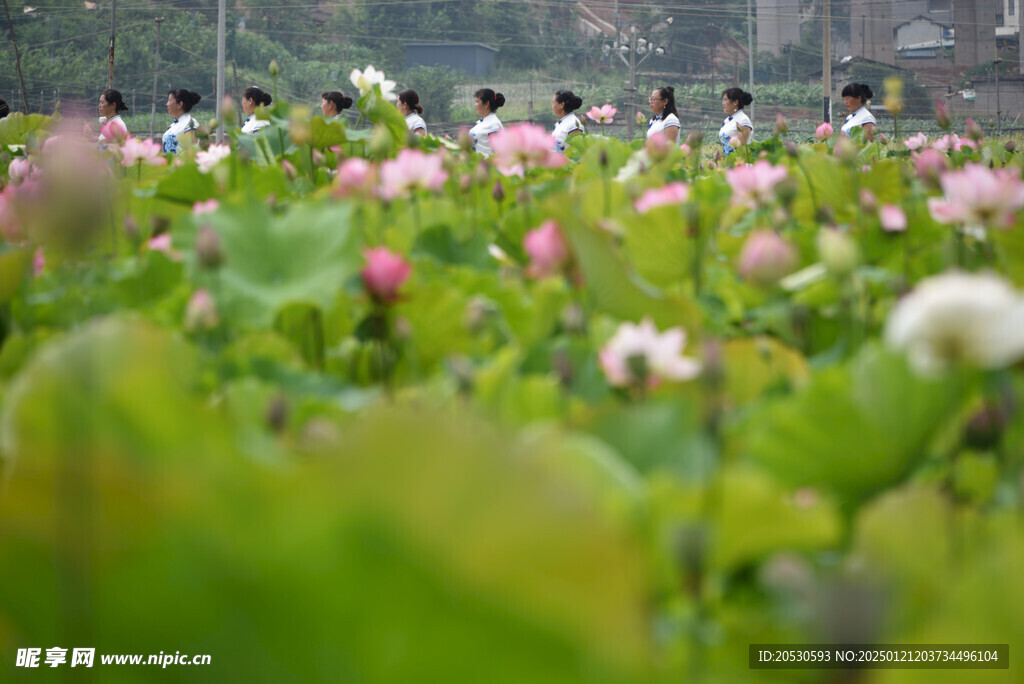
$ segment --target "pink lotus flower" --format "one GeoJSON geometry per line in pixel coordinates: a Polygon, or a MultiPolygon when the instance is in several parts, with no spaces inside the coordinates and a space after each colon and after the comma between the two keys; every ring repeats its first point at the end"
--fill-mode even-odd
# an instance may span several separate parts
{"type": "Polygon", "coordinates": [[[361,157],[352,157],[339,165],[334,181],[334,194],[339,197],[345,197],[366,192],[371,189],[374,183],[375,168],[371,163],[361,157]]]}
{"type": "Polygon", "coordinates": [[[213,198],[203,202],[195,202],[193,206],[193,215],[196,216],[216,211],[219,207],[219,203],[217,199],[213,198]]]}
{"type": "Polygon", "coordinates": [[[907,219],[905,213],[900,207],[893,205],[883,205],[880,210],[880,217],[881,227],[888,232],[901,232],[906,230],[907,226],[907,219]]]}
{"type": "Polygon", "coordinates": [[[787,168],[780,166],[774,166],[766,160],[760,160],[751,165],[734,168],[726,171],[727,179],[733,190],[733,204],[744,205],[753,209],[770,204],[775,198],[774,187],[788,176],[787,168]]]}
{"type": "Polygon", "coordinates": [[[557,223],[550,219],[524,237],[524,248],[530,258],[530,264],[526,270],[528,276],[534,278],[541,278],[558,274],[569,262],[570,252],[557,223]]]}
{"type": "Polygon", "coordinates": [[[689,187],[685,184],[681,182],[674,182],[659,188],[647,190],[641,198],[635,202],[635,208],[640,213],[646,213],[656,207],[660,206],[681,204],[687,201],[689,194],[689,187]]]}
{"type": "Polygon", "coordinates": [[[121,119],[112,119],[101,125],[100,133],[104,141],[113,141],[119,143],[127,138],[129,134],[127,128],[121,119]]]}
{"type": "Polygon", "coordinates": [[[790,244],[774,231],[761,230],[751,233],[746,242],[739,257],[738,271],[744,279],[761,286],[771,286],[793,271],[798,264],[798,257],[796,251],[790,244]]]}
{"type": "Polygon", "coordinates": [[[194,292],[186,307],[184,327],[189,331],[208,330],[216,328],[220,321],[218,312],[212,296],[207,289],[199,289],[194,292]]]}
{"type": "Polygon", "coordinates": [[[908,150],[916,150],[925,146],[928,142],[927,136],[921,132],[918,132],[918,134],[903,141],[905,146],[908,150]]]}
{"type": "Polygon", "coordinates": [[[602,124],[612,124],[618,109],[609,104],[606,104],[600,107],[594,106],[586,113],[587,117],[593,121],[602,124]]]}
{"type": "Polygon", "coordinates": [[[940,223],[976,226],[1008,228],[1014,224],[1017,212],[1024,206],[1024,185],[1016,172],[1006,169],[991,170],[981,164],[969,164],[960,170],[947,172],[939,180],[945,197],[928,199],[929,210],[933,218],[940,223]]]}
{"type": "Polygon", "coordinates": [[[729,146],[734,149],[737,149],[744,144],[738,136],[732,136],[729,140],[729,146]]]}
{"type": "Polygon", "coordinates": [[[940,102],[936,101],[935,106],[936,120],[939,126],[944,130],[949,128],[952,123],[952,118],[947,107],[940,102]]]}
{"type": "Polygon", "coordinates": [[[35,251],[33,255],[33,276],[38,277],[45,268],[45,257],[43,247],[39,246],[35,251]]]}
{"type": "Polygon", "coordinates": [[[491,144],[494,151],[496,165],[499,171],[505,175],[523,175],[525,171],[537,167],[556,168],[564,165],[567,161],[564,156],[554,151],[554,141],[552,135],[542,127],[530,124],[520,124],[506,127],[491,136],[491,144]]]}
{"type": "Polygon", "coordinates": [[[931,148],[940,152],[960,151],[964,148],[976,149],[975,143],[968,139],[964,139],[955,134],[947,134],[932,143],[931,148]]]}
{"type": "Polygon", "coordinates": [[[701,365],[697,360],[681,355],[687,339],[683,328],[672,328],[660,334],[650,319],[646,318],[638,325],[627,322],[620,325],[615,334],[600,351],[599,362],[610,384],[617,387],[653,387],[664,381],[685,381],[693,379],[700,373],[701,365]]]}
{"type": "Polygon", "coordinates": [[[15,207],[15,185],[9,185],[0,191],[0,233],[9,242],[20,242],[25,239],[24,235],[21,228],[21,223],[15,207]]]}
{"type": "Polygon", "coordinates": [[[9,179],[13,185],[18,185],[29,178],[36,179],[39,177],[39,169],[26,158],[15,158],[9,163],[8,170],[9,179]]]}
{"type": "Polygon", "coordinates": [[[448,178],[448,173],[442,169],[443,159],[440,154],[429,154],[416,150],[407,148],[400,151],[396,159],[386,161],[382,164],[380,174],[381,179],[380,194],[384,199],[391,200],[408,196],[418,188],[437,192],[448,178]]]}
{"type": "Polygon", "coordinates": [[[153,166],[160,166],[167,163],[166,158],[162,156],[162,146],[158,143],[149,139],[141,140],[131,137],[125,140],[121,148],[122,158],[121,164],[126,167],[130,167],[138,163],[144,163],[153,166]]]}
{"type": "Polygon", "coordinates": [[[684,143],[679,147],[685,157],[689,157],[692,151],[689,145],[684,143]]]}
{"type": "Polygon", "coordinates": [[[367,291],[373,299],[381,303],[390,303],[398,299],[398,290],[408,278],[411,272],[411,264],[400,255],[392,252],[386,248],[377,248],[364,250],[364,254],[367,264],[361,273],[362,280],[367,291]]]}
{"type": "Polygon", "coordinates": [[[816,138],[823,141],[831,138],[834,132],[833,127],[827,121],[818,126],[814,134],[816,138]]]}
{"type": "Polygon", "coordinates": [[[181,257],[179,253],[172,248],[172,241],[170,233],[163,233],[150,239],[147,244],[150,250],[164,253],[171,261],[179,261],[181,257]]]}
{"type": "Polygon", "coordinates": [[[222,160],[230,156],[231,152],[230,146],[226,144],[211,144],[208,150],[200,151],[196,154],[196,161],[201,173],[208,173],[222,160]]]}
{"type": "Polygon", "coordinates": [[[948,160],[946,156],[943,152],[937,150],[933,147],[924,149],[920,152],[912,155],[914,162],[916,174],[921,180],[933,186],[938,186],[940,177],[948,169],[948,160]]]}
{"type": "Polygon", "coordinates": [[[282,169],[286,176],[289,180],[294,181],[297,177],[298,173],[297,169],[293,163],[286,159],[283,159],[281,165],[282,163],[282,169]]]}

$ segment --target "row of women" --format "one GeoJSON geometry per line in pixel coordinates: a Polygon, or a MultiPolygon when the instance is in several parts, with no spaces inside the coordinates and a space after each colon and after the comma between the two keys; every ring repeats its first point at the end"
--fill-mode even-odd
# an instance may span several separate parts
{"type": "MultiPolygon", "coordinates": [[[[718,134],[725,155],[733,154],[735,145],[746,145],[751,141],[754,129],[752,121],[743,109],[754,101],[752,95],[735,86],[722,92],[722,107],[726,117],[718,134]]],[[[505,96],[488,88],[482,88],[474,93],[474,108],[480,118],[468,132],[475,150],[486,157],[493,153],[489,138],[504,127],[496,113],[505,103],[505,96]]],[[[200,94],[184,89],[176,89],[168,93],[166,108],[173,121],[162,137],[164,153],[176,153],[180,150],[179,141],[180,136],[199,127],[199,122],[189,113],[201,99],[200,94]]],[[[681,126],[673,86],[663,86],[653,90],[649,99],[651,115],[648,125],[647,138],[661,135],[671,142],[677,142],[681,126]]],[[[582,99],[569,90],[558,90],[552,100],[552,110],[557,119],[553,130],[554,150],[564,154],[570,136],[584,131],[584,125],[575,113],[582,105],[582,99]]],[[[845,119],[841,132],[848,135],[856,128],[863,129],[866,139],[873,140],[876,121],[866,105],[874,93],[867,84],[849,83],[842,91],[844,105],[850,113],[845,119]]],[[[272,96],[255,86],[245,89],[241,102],[246,117],[241,130],[246,134],[254,133],[271,122],[256,117],[255,110],[260,106],[270,106],[272,96]]],[[[407,88],[398,94],[396,106],[403,115],[410,131],[418,135],[425,135],[427,130],[418,94],[407,88]]],[[[127,129],[119,114],[127,109],[119,90],[109,89],[100,95],[98,109],[109,133],[111,126],[118,127],[120,135],[127,135],[127,129]]],[[[353,100],[339,91],[329,91],[321,94],[321,112],[327,120],[338,119],[344,110],[352,106],[353,100]]],[[[106,138],[101,132],[100,143],[106,138]]]]}

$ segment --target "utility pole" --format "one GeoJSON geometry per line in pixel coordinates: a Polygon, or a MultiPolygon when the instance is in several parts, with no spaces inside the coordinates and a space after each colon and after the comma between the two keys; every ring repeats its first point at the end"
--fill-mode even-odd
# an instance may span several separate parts
{"type": "Polygon", "coordinates": [[[217,47],[216,102],[216,114],[219,122],[216,139],[220,144],[224,138],[224,129],[226,125],[222,117],[223,102],[225,91],[226,15],[226,0],[218,0],[218,24],[217,47]]]}
{"type": "Polygon", "coordinates": [[[24,113],[28,115],[28,99],[20,63],[20,55],[10,14],[7,0],[3,0],[5,12],[9,28],[10,35],[15,57],[16,70],[18,75],[21,97],[24,113]]]}
{"type": "Polygon", "coordinates": [[[832,119],[831,110],[832,77],[831,68],[831,5],[830,0],[824,0],[823,17],[823,44],[822,71],[823,93],[823,121],[831,124],[832,119]]]}
{"type": "MultiPolygon", "coordinates": [[[[747,34],[748,50],[749,72],[749,91],[753,96],[754,90],[754,63],[753,40],[753,27],[751,11],[751,4],[752,0],[747,0],[747,34]]],[[[752,120],[754,117],[754,105],[750,104],[748,115],[752,120]]]]}
{"type": "Polygon", "coordinates": [[[151,116],[149,138],[152,139],[155,133],[155,118],[157,98],[158,73],[159,69],[161,24],[164,20],[161,16],[155,19],[157,28],[156,37],[153,87],[152,91],[151,116]]]}
{"type": "Polygon", "coordinates": [[[116,0],[111,0],[111,7],[110,22],[111,20],[108,57],[108,88],[113,88],[114,76],[115,48],[115,26],[116,0]]]}
{"type": "Polygon", "coordinates": [[[1003,60],[998,57],[993,62],[995,70],[996,109],[997,107],[996,118],[997,133],[1001,135],[1001,113],[1000,98],[999,71],[1000,65],[1003,60]]]}

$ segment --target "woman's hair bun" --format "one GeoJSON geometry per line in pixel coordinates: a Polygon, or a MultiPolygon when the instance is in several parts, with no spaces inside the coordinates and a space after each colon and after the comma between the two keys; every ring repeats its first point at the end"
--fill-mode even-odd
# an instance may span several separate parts
{"type": "Polygon", "coordinates": [[[501,107],[505,104],[506,100],[504,95],[500,92],[495,94],[494,107],[496,109],[501,107]]]}
{"type": "Polygon", "coordinates": [[[741,100],[741,104],[745,106],[751,104],[753,101],[753,97],[750,93],[744,92],[741,100]]]}

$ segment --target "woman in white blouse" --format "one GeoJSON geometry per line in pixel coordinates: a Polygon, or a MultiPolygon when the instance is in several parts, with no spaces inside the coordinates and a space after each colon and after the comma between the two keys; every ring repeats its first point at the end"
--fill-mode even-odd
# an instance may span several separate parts
{"type": "Polygon", "coordinates": [[[177,89],[169,92],[166,106],[168,114],[174,118],[173,122],[163,135],[162,139],[164,152],[177,154],[181,150],[179,140],[182,135],[198,128],[199,124],[190,113],[191,109],[202,99],[198,93],[184,89],[177,89]]]}
{"type": "Polygon", "coordinates": [[[503,125],[494,112],[505,104],[505,98],[503,94],[497,93],[487,87],[477,91],[474,95],[474,108],[481,119],[470,129],[469,134],[474,146],[474,150],[488,158],[493,152],[490,141],[490,136],[503,129],[503,125]]]}
{"type": "Polygon", "coordinates": [[[649,123],[647,134],[647,140],[658,134],[663,135],[668,141],[673,143],[677,140],[680,126],[674,98],[674,88],[669,85],[654,89],[649,99],[649,105],[653,115],[649,123]]]}
{"type": "Polygon", "coordinates": [[[845,86],[842,92],[843,102],[850,113],[845,120],[841,130],[843,134],[849,136],[854,128],[861,128],[864,132],[864,137],[869,141],[873,141],[876,124],[875,118],[867,108],[867,103],[874,96],[871,89],[867,84],[851,83],[845,86]]]}
{"type": "MultiPolygon", "coordinates": [[[[101,118],[103,126],[116,137],[123,139],[128,136],[128,131],[120,113],[128,110],[121,93],[115,89],[108,89],[100,95],[98,103],[98,113],[101,118]]],[[[102,143],[107,139],[101,130],[98,139],[98,143],[102,143]]]]}
{"type": "Polygon", "coordinates": [[[723,146],[723,153],[726,157],[735,151],[730,144],[731,139],[736,137],[741,145],[749,144],[753,131],[752,122],[743,110],[745,106],[751,104],[753,100],[752,95],[738,87],[732,87],[722,92],[722,101],[723,111],[727,116],[719,132],[719,138],[723,146]]]}
{"type": "Polygon", "coordinates": [[[408,129],[418,136],[424,136],[427,132],[425,122],[421,116],[424,110],[420,103],[418,94],[413,89],[405,89],[398,94],[396,107],[405,118],[408,129]]]}
{"type": "Polygon", "coordinates": [[[256,119],[254,111],[257,107],[261,106],[268,107],[272,102],[272,96],[255,86],[251,86],[243,92],[242,101],[242,108],[247,117],[241,129],[241,133],[251,134],[255,133],[264,127],[270,124],[269,120],[256,119]]]}
{"type": "Polygon", "coordinates": [[[563,155],[567,147],[568,136],[583,132],[583,126],[579,118],[573,113],[582,106],[582,99],[569,90],[560,90],[555,93],[552,103],[553,114],[559,118],[554,127],[553,133],[554,143],[553,149],[563,155]]]}

